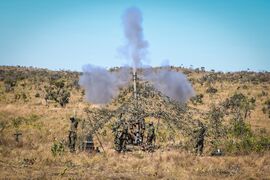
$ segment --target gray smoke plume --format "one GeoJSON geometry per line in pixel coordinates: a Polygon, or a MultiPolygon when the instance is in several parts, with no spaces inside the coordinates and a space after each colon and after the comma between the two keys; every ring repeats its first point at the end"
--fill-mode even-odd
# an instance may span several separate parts
{"type": "Polygon", "coordinates": [[[142,60],[144,59],[147,52],[148,43],[145,39],[144,41],[142,23],[143,20],[141,12],[138,8],[132,7],[126,10],[123,15],[122,18],[124,28],[124,32],[127,42],[127,44],[121,48],[120,47],[120,51],[128,60],[132,60],[133,72],[135,72],[137,68],[141,66],[142,64],[142,60]]]}
{"type": "MultiPolygon", "coordinates": [[[[121,47],[119,50],[123,56],[124,55],[127,60],[132,61],[133,71],[133,75],[138,67],[142,67],[144,72],[141,78],[151,82],[153,86],[164,94],[177,101],[184,103],[195,94],[191,85],[184,74],[168,70],[169,64],[168,60],[166,60],[162,63],[168,68],[163,67],[161,70],[155,71],[150,67],[146,67],[142,62],[145,58],[146,52],[147,54],[148,43],[143,36],[142,19],[143,21],[142,15],[139,9],[133,7],[126,10],[122,17],[124,32],[127,41],[125,46],[121,47]]],[[[121,68],[117,71],[111,72],[103,68],[90,65],[83,66],[83,74],[80,78],[79,83],[85,90],[86,96],[86,100],[93,103],[102,104],[110,102],[113,98],[117,96],[121,87],[126,86],[131,79],[131,75],[128,68],[121,68]]]]}
{"type": "Polygon", "coordinates": [[[128,68],[120,68],[119,70],[112,72],[109,71],[104,68],[91,65],[87,65],[83,66],[83,74],[84,75],[80,76],[79,85],[85,89],[85,96],[87,101],[90,102],[97,104],[105,104],[111,102],[112,99],[118,95],[119,91],[119,89],[127,84],[131,77],[128,68]]]}
{"type": "Polygon", "coordinates": [[[190,83],[187,79],[185,75],[179,72],[172,71],[165,68],[166,69],[162,69],[154,71],[153,69],[149,69],[146,71],[144,73],[143,79],[151,82],[155,88],[167,96],[183,104],[184,103],[191,97],[195,95],[195,93],[190,83]]]}

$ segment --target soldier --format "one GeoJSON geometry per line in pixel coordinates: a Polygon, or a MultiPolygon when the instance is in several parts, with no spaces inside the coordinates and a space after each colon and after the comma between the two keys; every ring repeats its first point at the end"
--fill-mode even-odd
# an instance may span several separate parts
{"type": "Polygon", "coordinates": [[[120,136],[121,142],[121,148],[122,152],[125,152],[126,151],[126,147],[128,139],[128,125],[125,121],[122,125],[123,127],[122,126],[123,132],[121,138],[120,136]]]}
{"type": "MultiPolygon", "coordinates": [[[[84,151],[86,148],[86,141],[89,141],[87,140],[88,138],[89,133],[85,128],[85,119],[83,119],[80,123],[81,131],[78,131],[77,134],[78,136],[77,141],[78,147],[80,151],[84,151]]],[[[74,113],[75,114],[76,114],[75,110],[74,113]]]]}
{"type": "Polygon", "coordinates": [[[118,138],[120,135],[119,129],[122,123],[122,112],[119,116],[119,117],[113,126],[112,129],[113,132],[115,137],[114,138],[114,142],[116,151],[119,151],[120,148],[119,148],[118,144],[120,144],[119,140],[121,139],[118,138]]]}
{"type": "Polygon", "coordinates": [[[153,147],[153,141],[155,141],[155,129],[153,123],[154,122],[150,122],[149,125],[147,137],[147,144],[149,147],[153,147]]]}
{"type": "Polygon", "coordinates": [[[144,140],[144,136],[145,126],[145,122],[144,117],[139,117],[139,121],[138,119],[139,123],[139,132],[140,140],[139,144],[142,144],[144,140]]]}
{"type": "Polygon", "coordinates": [[[131,124],[130,122],[132,129],[131,127],[132,132],[131,132],[133,136],[133,143],[137,145],[141,145],[143,142],[144,133],[145,127],[145,122],[144,118],[141,113],[140,115],[138,108],[137,110],[137,108],[135,108],[132,114],[133,114],[133,116],[131,120],[131,124]]]}
{"type": "Polygon", "coordinates": [[[77,119],[73,116],[71,117],[70,118],[71,124],[69,132],[69,144],[70,152],[74,152],[75,150],[75,146],[77,138],[77,131],[78,123],[77,119]]]}
{"type": "Polygon", "coordinates": [[[121,113],[118,120],[117,121],[114,125],[113,127],[113,131],[115,135],[115,139],[114,142],[115,146],[115,150],[120,153],[122,151],[126,151],[126,147],[128,135],[128,128],[127,124],[122,118],[122,113],[121,113]]]}
{"type": "Polygon", "coordinates": [[[195,149],[195,153],[198,155],[202,155],[204,146],[204,138],[206,130],[206,129],[202,122],[198,120],[198,129],[197,127],[194,131],[196,135],[196,141],[194,149],[195,149]]]}
{"type": "Polygon", "coordinates": [[[120,136],[121,138],[122,134],[121,126],[123,122],[122,116],[122,112],[119,116],[119,117],[114,125],[113,124],[113,129],[112,129],[114,133],[114,137],[115,135],[114,139],[115,149],[117,152],[121,152],[121,141],[120,136]]]}

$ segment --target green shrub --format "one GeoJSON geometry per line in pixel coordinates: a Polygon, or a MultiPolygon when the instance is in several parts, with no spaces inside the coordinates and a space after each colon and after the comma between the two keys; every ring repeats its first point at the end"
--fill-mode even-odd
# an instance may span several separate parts
{"type": "Polygon", "coordinates": [[[50,82],[50,86],[45,86],[44,88],[46,92],[45,96],[45,100],[53,100],[58,103],[63,107],[68,103],[69,103],[70,93],[65,86],[65,84],[63,80],[59,80],[55,81],[52,81],[50,82]]]}
{"type": "Polygon", "coordinates": [[[36,98],[39,98],[40,96],[41,95],[37,92],[35,95],[36,98]]]}
{"type": "Polygon", "coordinates": [[[270,150],[270,137],[266,134],[261,131],[259,135],[255,135],[252,131],[250,126],[243,122],[239,121],[239,123],[235,123],[233,127],[230,129],[228,138],[226,142],[225,143],[225,149],[227,153],[232,154],[248,154],[252,152],[261,152],[265,151],[270,150]]]}
{"type": "Polygon", "coordinates": [[[40,116],[33,114],[29,115],[31,116],[25,117],[20,117],[20,116],[13,119],[12,120],[12,124],[14,128],[17,128],[23,124],[30,125],[35,125],[34,123],[41,118],[40,117],[40,116]]]}
{"type": "Polygon", "coordinates": [[[268,112],[268,116],[270,119],[270,99],[268,99],[264,102],[262,110],[264,114],[267,114],[268,112]]]}
{"type": "Polygon", "coordinates": [[[217,93],[218,90],[217,89],[213,87],[209,87],[206,91],[206,93],[214,94],[217,93]]]}
{"type": "Polygon", "coordinates": [[[269,137],[265,135],[262,135],[257,138],[255,150],[258,152],[264,151],[266,150],[270,150],[270,137],[269,137]]]}
{"type": "Polygon", "coordinates": [[[234,124],[230,131],[231,134],[236,137],[248,136],[252,136],[252,133],[250,125],[248,125],[242,120],[238,120],[240,121],[236,121],[232,124],[234,124]]]}
{"type": "Polygon", "coordinates": [[[52,144],[51,149],[52,154],[54,157],[58,155],[62,155],[64,152],[64,146],[63,142],[59,141],[59,142],[56,141],[52,144]]]}
{"type": "Polygon", "coordinates": [[[221,108],[221,107],[213,105],[212,105],[208,113],[208,118],[210,123],[209,128],[209,132],[213,139],[211,142],[212,146],[215,148],[217,148],[221,142],[220,142],[223,137],[224,137],[226,133],[226,129],[224,125],[223,124],[224,113],[221,108]]]}
{"type": "Polygon", "coordinates": [[[249,99],[248,97],[241,93],[235,93],[234,95],[229,98],[227,98],[223,105],[226,110],[230,110],[230,112],[234,113],[238,116],[239,115],[246,119],[249,114],[250,116],[251,110],[252,110],[256,107],[255,106],[256,99],[252,97],[252,98],[249,99]]]}
{"type": "Polygon", "coordinates": [[[11,77],[9,77],[4,80],[5,91],[8,92],[13,91],[15,86],[16,86],[16,82],[17,83],[15,78],[11,77]]]}
{"type": "Polygon", "coordinates": [[[227,153],[232,154],[248,154],[252,152],[260,152],[269,151],[270,149],[270,137],[255,136],[253,135],[251,136],[245,136],[240,139],[236,140],[231,139],[225,142],[225,149],[227,153]]]}
{"type": "Polygon", "coordinates": [[[190,99],[193,105],[202,104],[203,104],[203,102],[202,98],[204,97],[203,94],[198,94],[200,95],[197,95],[193,97],[190,99]]]}
{"type": "Polygon", "coordinates": [[[39,118],[40,120],[40,117],[39,116],[35,114],[31,114],[28,118],[24,118],[26,119],[24,120],[26,124],[29,124],[27,125],[35,123],[39,118]]]}
{"type": "Polygon", "coordinates": [[[13,119],[12,120],[12,124],[14,128],[17,128],[24,122],[25,118],[21,117],[17,117],[13,119]]]}

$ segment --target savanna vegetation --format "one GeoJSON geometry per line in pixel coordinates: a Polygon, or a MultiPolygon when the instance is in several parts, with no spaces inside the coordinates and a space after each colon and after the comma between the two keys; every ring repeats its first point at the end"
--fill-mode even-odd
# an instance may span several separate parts
{"type": "MultiPolygon", "coordinates": [[[[189,121],[201,120],[207,127],[204,152],[202,156],[194,156],[193,151],[193,141],[192,136],[187,137],[173,126],[168,126],[165,118],[161,121],[156,118],[147,117],[146,122],[153,121],[156,126],[156,149],[153,153],[141,151],[135,148],[130,152],[123,154],[116,153],[113,148],[113,136],[111,128],[114,118],[99,129],[94,137],[95,146],[101,146],[96,136],[97,134],[104,148],[100,153],[90,154],[79,150],[79,143],[84,137],[87,127],[85,123],[88,117],[84,110],[98,108],[98,106],[84,101],[84,90],[78,85],[80,73],[69,71],[54,71],[29,67],[20,67],[0,66],[0,177],[4,179],[26,178],[49,179],[160,179],[270,179],[270,82],[270,72],[255,72],[247,71],[222,73],[224,72],[207,71],[203,68],[192,69],[176,67],[171,67],[172,70],[183,72],[188,78],[197,94],[187,102],[187,109],[189,121]],[[67,138],[69,127],[69,117],[73,115],[75,110],[79,120],[77,153],[70,153],[67,146],[67,138]],[[225,155],[217,157],[211,156],[211,152],[219,147],[225,155]]],[[[126,97],[118,96],[112,104],[121,103],[126,97]]],[[[152,100],[151,108],[156,108],[155,100],[152,100]]]]}

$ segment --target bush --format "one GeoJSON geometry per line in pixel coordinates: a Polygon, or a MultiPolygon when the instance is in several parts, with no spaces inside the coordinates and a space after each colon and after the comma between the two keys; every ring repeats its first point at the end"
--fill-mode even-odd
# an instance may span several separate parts
{"type": "Polygon", "coordinates": [[[13,91],[15,86],[16,86],[16,82],[17,83],[15,78],[10,77],[4,80],[5,91],[8,92],[13,91]]]}
{"type": "Polygon", "coordinates": [[[15,93],[14,96],[15,100],[24,100],[22,101],[27,102],[29,100],[30,96],[29,95],[27,96],[25,92],[17,92],[19,93],[15,93]]]}
{"type": "Polygon", "coordinates": [[[202,98],[204,97],[203,94],[198,94],[200,95],[195,95],[197,96],[193,97],[190,99],[193,105],[194,104],[195,105],[199,103],[200,104],[204,103],[203,102],[202,98]]]}
{"type": "Polygon", "coordinates": [[[270,149],[270,137],[266,137],[258,136],[250,135],[252,136],[244,136],[242,139],[236,140],[231,139],[225,142],[225,149],[227,153],[232,154],[238,155],[241,154],[248,154],[252,152],[260,152],[269,151],[270,149]]]}
{"type": "Polygon", "coordinates": [[[214,105],[212,105],[211,108],[208,113],[208,118],[210,122],[209,126],[209,130],[210,134],[213,138],[213,139],[211,142],[212,146],[216,149],[221,143],[221,138],[222,140],[224,136],[225,138],[226,130],[226,129],[224,125],[223,124],[224,113],[221,108],[221,107],[214,105]]]}
{"type": "Polygon", "coordinates": [[[63,142],[59,141],[61,142],[58,142],[56,141],[52,144],[51,149],[52,154],[54,157],[58,155],[62,155],[64,152],[64,146],[63,142]]]}
{"type": "Polygon", "coordinates": [[[247,118],[248,115],[250,115],[251,111],[252,110],[256,107],[255,106],[256,99],[252,97],[252,98],[249,99],[248,97],[241,93],[235,93],[234,95],[229,98],[227,98],[223,105],[226,110],[230,110],[232,113],[237,115],[238,116],[242,116],[244,119],[247,118]]]}
{"type": "Polygon", "coordinates": [[[264,114],[267,114],[268,112],[268,116],[270,119],[270,99],[267,99],[263,105],[263,106],[262,110],[264,114]]]}
{"type": "Polygon", "coordinates": [[[35,122],[40,119],[40,116],[33,114],[32,114],[28,117],[22,117],[20,116],[13,119],[12,120],[12,124],[14,128],[19,128],[19,126],[21,126],[23,124],[30,125],[34,125],[35,122]]]}
{"type": "Polygon", "coordinates": [[[64,89],[60,89],[63,91],[60,91],[57,101],[58,103],[59,101],[59,104],[63,107],[68,103],[69,103],[70,94],[71,93],[64,89]]]}
{"type": "Polygon", "coordinates": [[[252,134],[251,128],[249,124],[248,126],[242,119],[240,120],[234,121],[233,124],[234,124],[232,128],[230,133],[234,136],[236,137],[251,136],[252,134]]]}
{"type": "Polygon", "coordinates": [[[21,117],[17,117],[13,119],[12,120],[12,124],[14,128],[17,128],[24,122],[25,118],[21,117]]]}
{"type": "Polygon", "coordinates": [[[213,87],[209,87],[206,91],[206,93],[214,94],[217,93],[218,90],[217,89],[213,87]]]}
{"type": "Polygon", "coordinates": [[[40,96],[41,95],[37,92],[35,95],[36,98],[39,98],[40,96]]]}
{"type": "Polygon", "coordinates": [[[44,88],[46,92],[45,98],[46,102],[48,100],[53,100],[58,103],[63,107],[68,103],[69,103],[70,93],[65,86],[65,84],[63,80],[58,80],[56,81],[51,81],[51,82],[50,86],[45,86],[44,88]]]}
{"type": "Polygon", "coordinates": [[[229,133],[229,137],[225,143],[225,149],[227,153],[236,154],[236,155],[241,154],[248,154],[252,152],[261,152],[265,151],[270,150],[270,137],[266,135],[267,134],[261,132],[259,135],[256,135],[252,132],[251,127],[242,121],[237,122],[239,123],[234,123],[233,127],[230,129],[229,133]]]}

